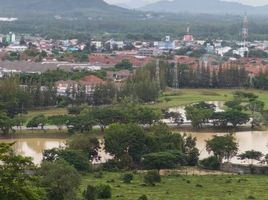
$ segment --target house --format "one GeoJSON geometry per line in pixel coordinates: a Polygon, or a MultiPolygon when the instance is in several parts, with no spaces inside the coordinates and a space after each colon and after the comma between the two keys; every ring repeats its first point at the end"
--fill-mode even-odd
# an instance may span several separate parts
{"type": "Polygon", "coordinates": [[[106,82],[102,80],[102,79],[98,77],[93,75],[90,75],[85,77],[79,81],[79,84],[85,87],[85,90],[87,95],[91,95],[94,91],[96,86],[101,85],[105,83],[106,82]]]}
{"type": "Polygon", "coordinates": [[[10,52],[23,52],[29,48],[27,46],[13,45],[9,45],[5,50],[5,51],[10,52]]]}
{"type": "Polygon", "coordinates": [[[131,72],[128,70],[122,70],[120,71],[108,71],[107,74],[107,79],[110,80],[117,82],[121,82],[125,80],[131,76],[131,72]]]}
{"type": "Polygon", "coordinates": [[[69,80],[60,80],[55,83],[56,91],[57,91],[57,95],[62,96],[70,96],[72,92],[77,89],[78,85],[79,84],[75,81],[69,80]],[[67,94],[70,93],[69,95],[67,94]]]}

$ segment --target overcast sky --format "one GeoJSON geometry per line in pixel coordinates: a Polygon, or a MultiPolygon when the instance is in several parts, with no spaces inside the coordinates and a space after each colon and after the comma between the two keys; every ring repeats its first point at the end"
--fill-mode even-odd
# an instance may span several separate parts
{"type": "MultiPolygon", "coordinates": [[[[268,4],[268,0],[225,0],[228,1],[233,1],[240,2],[246,4],[257,6],[260,5],[264,5],[268,4]]],[[[109,3],[120,3],[128,5],[126,4],[131,1],[134,2],[139,2],[140,5],[140,2],[154,2],[159,0],[104,0],[107,1],[109,3]]]]}

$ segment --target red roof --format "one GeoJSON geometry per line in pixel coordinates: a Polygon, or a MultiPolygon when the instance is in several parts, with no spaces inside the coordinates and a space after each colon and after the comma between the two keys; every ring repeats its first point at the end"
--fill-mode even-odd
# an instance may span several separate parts
{"type": "Polygon", "coordinates": [[[94,75],[91,75],[87,76],[80,80],[87,83],[88,84],[95,85],[99,85],[104,83],[104,81],[100,78],[94,75]]]}
{"type": "Polygon", "coordinates": [[[89,56],[89,62],[94,63],[99,63],[107,65],[115,65],[125,59],[127,59],[135,66],[136,66],[140,67],[145,65],[149,63],[154,59],[150,57],[138,57],[133,55],[125,54],[112,55],[98,54],[92,54],[90,55],[89,56]]]}

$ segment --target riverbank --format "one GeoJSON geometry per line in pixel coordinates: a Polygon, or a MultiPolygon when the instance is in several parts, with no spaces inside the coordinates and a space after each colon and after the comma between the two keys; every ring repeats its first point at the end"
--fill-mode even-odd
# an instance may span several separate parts
{"type": "Polygon", "coordinates": [[[39,130],[18,130],[14,133],[12,133],[8,135],[0,135],[0,139],[9,139],[32,138],[50,138],[65,139],[71,136],[71,134],[66,130],[60,130],[62,131],[56,130],[43,130],[37,129],[39,130]]]}
{"type": "Polygon", "coordinates": [[[236,128],[231,127],[225,128],[220,128],[209,126],[198,129],[196,129],[191,126],[178,126],[176,127],[172,127],[172,131],[176,133],[185,133],[185,132],[189,133],[193,132],[198,133],[227,133],[244,132],[257,132],[263,131],[263,132],[268,130],[268,128],[267,126],[257,127],[253,129],[249,126],[240,126],[236,128]]]}

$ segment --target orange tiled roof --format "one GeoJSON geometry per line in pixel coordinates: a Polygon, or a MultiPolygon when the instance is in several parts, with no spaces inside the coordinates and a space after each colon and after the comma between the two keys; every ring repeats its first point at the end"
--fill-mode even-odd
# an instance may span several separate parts
{"type": "Polygon", "coordinates": [[[105,82],[100,78],[99,77],[92,75],[88,75],[90,76],[87,76],[81,79],[82,82],[86,82],[88,84],[97,85],[102,84],[105,82]]]}

